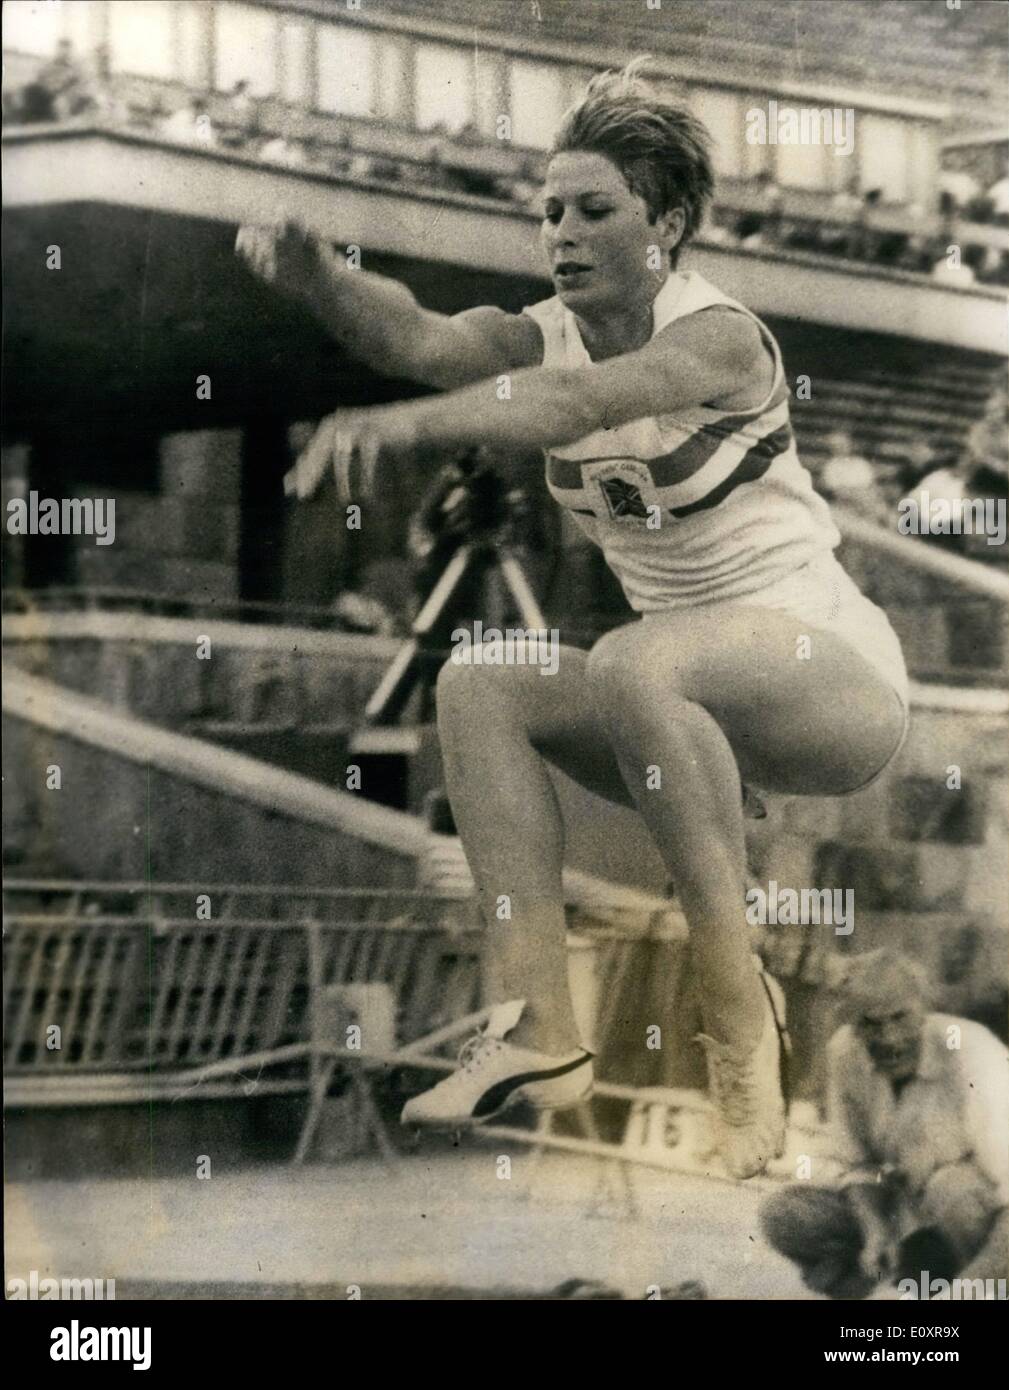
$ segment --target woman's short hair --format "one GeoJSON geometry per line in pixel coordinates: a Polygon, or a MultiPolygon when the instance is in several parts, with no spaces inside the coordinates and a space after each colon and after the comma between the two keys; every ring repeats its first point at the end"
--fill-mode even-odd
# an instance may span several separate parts
{"type": "Polygon", "coordinates": [[[632,191],[645,200],[650,221],[677,207],[685,213],[684,233],[670,256],[674,265],[683,246],[698,232],[712,194],[714,181],[711,158],[711,136],[703,123],[672,99],[656,90],[638,74],[650,58],[635,59],[620,72],[607,71],[593,76],[580,100],[565,113],[550,152],[583,151],[601,154],[616,164],[632,191]]]}

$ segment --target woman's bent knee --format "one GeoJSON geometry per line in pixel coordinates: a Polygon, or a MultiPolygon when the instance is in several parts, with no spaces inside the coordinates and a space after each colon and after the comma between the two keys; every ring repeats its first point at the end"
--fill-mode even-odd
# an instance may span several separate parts
{"type": "Polygon", "coordinates": [[[637,707],[647,711],[659,707],[666,719],[672,719],[678,706],[689,704],[681,692],[676,670],[667,661],[661,662],[651,659],[646,634],[639,624],[608,633],[587,653],[586,676],[595,706],[618,733],[637,707]]]}
{"type": "Polygon", "coordinates": [[[436,685],[436,702],[439,727],[443,734],[462,726],[477,725],[486,733],[489,724],[499,727],[513,716],[517,722],[522,723],[522,702],[517,689],[517,668],[450,661],[444,663],[439,672],[436,685]]]}

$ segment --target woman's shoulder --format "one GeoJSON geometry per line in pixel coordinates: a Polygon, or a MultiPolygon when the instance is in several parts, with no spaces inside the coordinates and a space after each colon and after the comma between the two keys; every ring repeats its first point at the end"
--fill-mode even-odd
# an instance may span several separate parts
{"type": "Polygon", "coordinates": [[[666,323],[690,316],[704,310],[720,310],[726,312],[735,312],[758,322],[758,316],[743,303],[729,295],[697,272],[689,272],[679,278],[679,288],[668,282],[656,305],[656,324],[657,330],[666,323]]]}
{"type": "Polygon", "coordinates": [[[524,307],[519,317],[536,332],[540,363],[549,364],[564,356],[565,347],[567,311],[559,297],[555,295],[524,307]]]}
{"type": "Polygon", "coordinates": [[[543,359],[545,333],[539,322],[526,312],[513,313],[496,306],[477,306],[454,316],[454,321],[478,335],[480,339],[492,349],[496,357],[511,369],[540,365],[543,359]]]}

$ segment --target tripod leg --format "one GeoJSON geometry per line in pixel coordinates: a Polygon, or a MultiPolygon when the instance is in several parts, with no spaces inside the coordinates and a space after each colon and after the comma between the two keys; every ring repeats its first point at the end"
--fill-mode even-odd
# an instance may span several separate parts
{"type": "Polygon", "coordinates": [[[396,718],[409,697],[414,681],[420,648],[418,638],[411,637],[402,645],[366,704],[364,715],[365,722],[370,725],[388,723],[396,718]]]}
{"type": "Polygon", "coordinates": [[[522,622],[525,627],[544,631],[547,627],[546,620],[518,559],[507,550],[498,549],[498,564],[507,586],[516,604],[522,622]]]}
{"type": "Polygon", "coordinates": [[[473,546],[463,545],[454,554],[423,605],[412,625],[412,632],[417,637],[424,637],[437,625],[459,584],[466,575],[474,555],[473,546]]]}
{"type": "Polygon", "coordinates": [[[425,666],[425,648],[436,645],[436,632],[455,591],[466,575],[473,558],[472,547],[462,546],[452,557],[412,624],[412,635],[402,646],[367,703],[365,710],[365,722],[370,725],[390,724],[396,720],[409,698],[415,683],[425,666]]]}
{"type": "Polygon", "coordinates": [[[462,582],[468,579],[476,583],[493,565],[498,568],[526,629],[546,630],[547,623],[518,559],[503,546],[470,543],[461,546],[453,555],[412,624],[412,635],[399,651],[366,706],[365,721],[370,726],[391,724],[399,717],[418,679],[430,668],[433,654],[445,645],[451,631],[452,616],[451,605],[462,582]]]}

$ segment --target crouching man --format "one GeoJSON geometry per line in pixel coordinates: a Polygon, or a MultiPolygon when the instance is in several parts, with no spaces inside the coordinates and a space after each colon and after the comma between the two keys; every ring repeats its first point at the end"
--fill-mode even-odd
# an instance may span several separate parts
{"type": "Polygon", "coordinates": [[[839,1299],[863,1298],[879,1285],[907,1279],[928,1290],[932,1277],[945,1280],[1006,1279],[1009,1251],[1009,1053],[995,1035],[975,1022],[928,1011],[926,981],[918,966],[887,949],[852,957],[841,990],[850,1018],[828,1044],[828,1109],[832,1155],[841,1171],[835,1186],[794,1185],[767,1200],[760,1215],[764,1233],[772,1246],[798,1265],[807,1286],[815,1292],[839,1299]]]}

